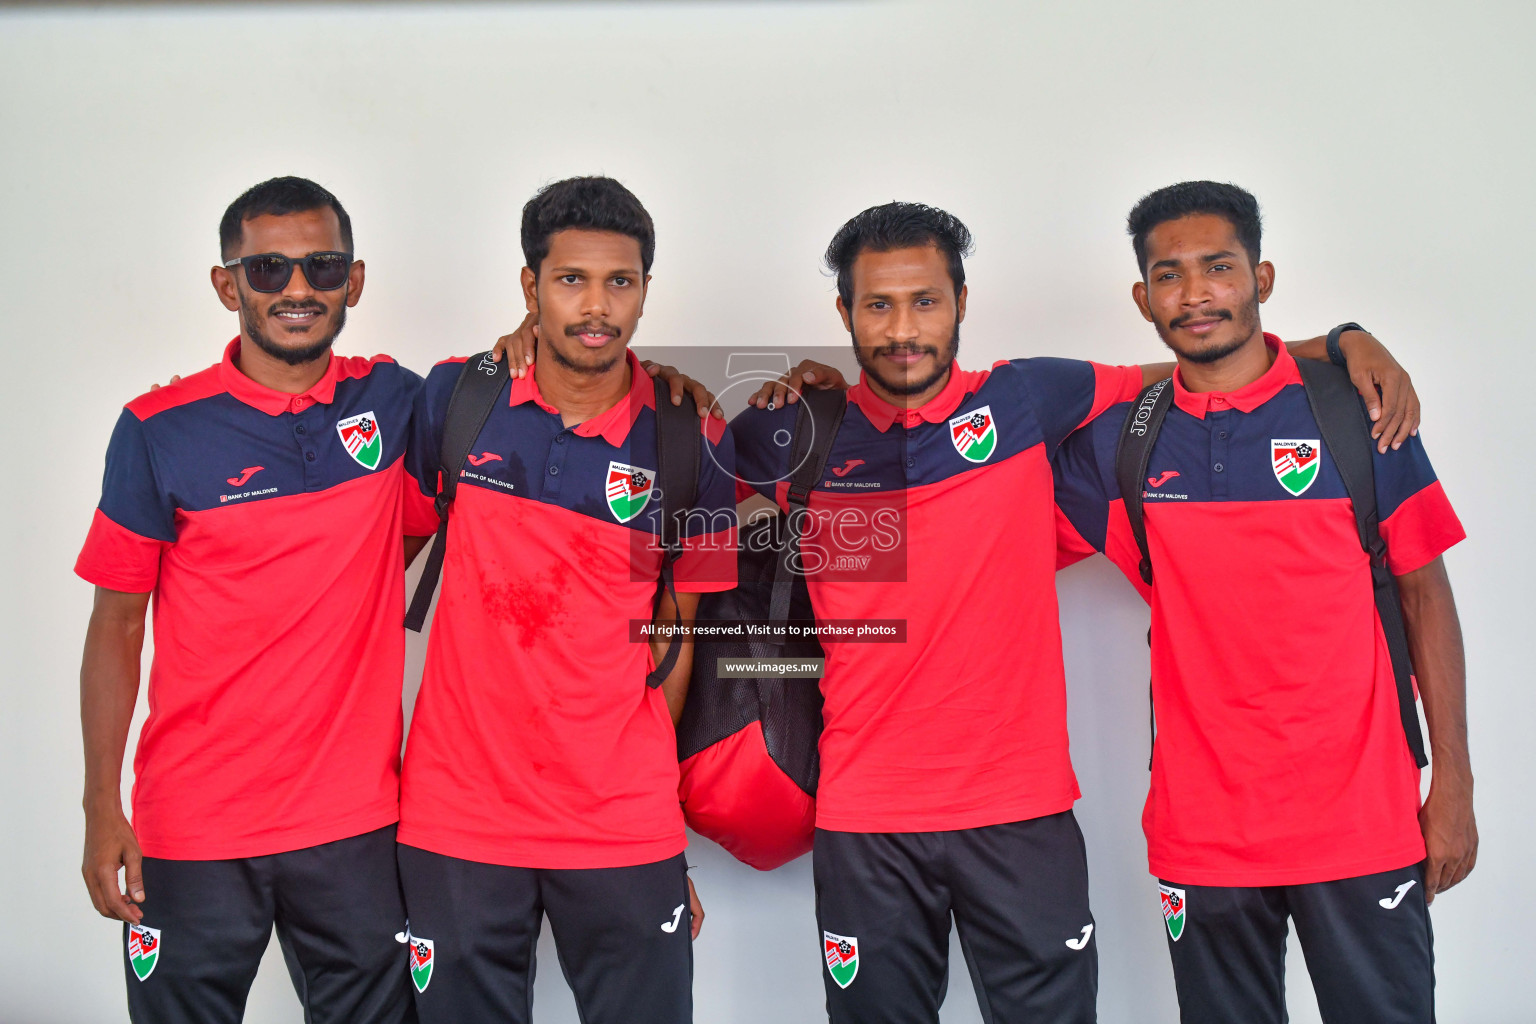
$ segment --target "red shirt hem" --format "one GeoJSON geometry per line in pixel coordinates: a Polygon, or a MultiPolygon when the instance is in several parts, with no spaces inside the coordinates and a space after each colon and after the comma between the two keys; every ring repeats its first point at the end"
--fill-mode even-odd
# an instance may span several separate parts
{"type": "Polygon", "coordinates": [[[1177,885],[1190,885],[1232,887],[1255,887],[1312,884],[1391,871],[1422,862],[1427,854],[1421,839],[1417,844],[1361,860],[1329,864],[1263,868],[1257,867],[1223,870],[1211,870],[1171,861],[1160,861],[1149,857],[1149,869],[1154,876],[1177,885]]]}
{"type": "Polygon", "coordinates": [[[295,851],[365,834],[396,823],[399,817],[397,804],[392,801],[387,805],[339,821],[331,821],[322,826],[311,826],[303,829],[273,830],[258,838],[245,839],[238,842],[205,843],[200,840],[148,839],[138,836],[142,853],[146,856],[167,860],[225,860],[264,856],[295,851]]]}
{"type": "Polygon", "coordinates": [[[96,586],[127,593],[148,593],[153,591],[158,581],[161,557],[169,545],[165,542],[139,535],[116,523],[98,508],[94,513],[86,541],[76,560],[74,571],[79,577],[96,586]]]}
{"type": "Polygon", "coordinates": [[[79,578],[92,585],[123,593],[144,594],[153,592],[158,581],[157,578],[131,577],[126,575],[119,575],[98,569],[92,566],[77,563],[74,571],[79,578]]]}
{"type": "Polygon", "coordinates": [[[687,848],[687,837],[680,827],[676,837],[646,842],[619,842],[595,844],[591,842],[522,840],[488,843],[433,831],[402,823],[397,834],[397,841],[402,844],[456,859],[503,866],[536,869],[586,869],[628,867],[659,862],[681,854],[687,848]]]}
{"type": "Polygon", "coordinates": [[[856,833],[886,833],[955,831],[1028,820],[1071,810],[1080,794],[1074,790],[1070,796],[1057,797],[1049,801],[1037,800],[963,812],[924,815],[856,816],[828,815],[817,809],[816,827],[821,830],[856,833]]]}

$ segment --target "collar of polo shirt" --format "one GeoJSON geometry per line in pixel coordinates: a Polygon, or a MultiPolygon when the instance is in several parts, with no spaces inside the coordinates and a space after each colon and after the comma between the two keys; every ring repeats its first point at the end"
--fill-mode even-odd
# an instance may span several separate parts
{"type": "Polygon", "coordinates": [[[341,361],[332,353],[325,373],[318,382],[302,394],[296,395],[271,389],[254,381],[239,370],[235,361],[240,349],[241,339],[237,337],[227,345],[219,370],[220,382],[231,395],[240,401],[269,415],[278,415],[285,412],[301,412],[317,404],[329,404],[333,401],[341,361]]]}
{"type": "Polygon", "coordinates": [[[848,400],[859,407],[871,424],[880,432],[885,433],[893,423],[899,420],[905,428],[912,428],[924,422],[935,424],[945,422],[954,412],[965,396],[968,376],[956,360],[951,364],[949,378],[943,389],[924,405],[910,409],[893,405],[876,395],[869,385],[867,374],[861,371],[859,383],[849,389],[848,400]]]}
{"type": "MultiPolygon", "coordinates": [[[[626,397],[602,413],[572,428],[572,432],[578,436],[591,437],[600,435],[613,447],[622,447],[642,408],[655,408],[655,385],[632,350],[626,350],[626,358],[630,366],[632,378],[630,389],[626,397]]],[[[509,397],[509,406],[532,402],[548,413],[558,415],[560,411],[544,400],[537,385],[535,374],[530,372],[522,378],[512,378],[509,397]]]]}
{"type": "Polygon", "coordinates": [[[1208,411],[1222,411],[1234,408],[1244,413],[1250,413],[1276,395],[1288,384],[1300,383],[1300,376],[1293,358],[1277,336],[1265,332],[1263,336],[1266,345],[1275,353],[1274,362],[1260,378],[1232,392],[1191,392],[1184,386],[1181,373],[1176,369],[1173,375],[1175,405],[1185,412],[1202,420],[1208,411]]]}

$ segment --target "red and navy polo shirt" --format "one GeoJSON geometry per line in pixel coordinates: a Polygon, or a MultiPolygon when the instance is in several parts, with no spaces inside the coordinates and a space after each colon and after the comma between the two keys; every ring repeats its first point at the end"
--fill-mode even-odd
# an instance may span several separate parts
{"type": "MultiPolygon", "coordinates": [[[[904,620],[904,643],[827,642],[817,827],[848,832],[933,831],[980,827],[1069,810],[1079,793],[1068,752],[1065,691],[1055,587],[1055,530],[1050,457],[1067,435],[1111,405],[1138,394],[1142,371],[1066,359],[1035,358],[999,362],[989,371],[965,372],[956,363],[942,392],[920,408],[902,410],[877,398],[864,378],[848,392],[849,406],[830,453],[826,475],[811,493],[803,550],[812,605],[818,620],[904,620]]],[[[786,507],[789,442],[799,407],[749,409],[733,420],[742,496],[755,489],[786,507]]]]}
{"type": "MultiPolygon", "coordinates": [[[[1220,887],[1304,884],[1392,870],[1421,860],[1426,852],[1416,817],[1420,802],[1419,774],[1403,735],[1394,677],[1349,499],[1310,410],[1294,360],[1274,336],[1265,335],[1275,361],[1260,379],[1231,393],[1189,392],[1175,373],[1173,402],[1153,450],[1143,498],[1154,580],[1150,593],[1138,574],[1139,557],[1115,480],[1114,457],[1126,405],[1113,410],[1065,444],[1055,463],[1064,563],[1096,550],[1106,552],[1150,602],[1152,685],[1157,727],[1150,791],[1143,816],[1152,873],[1176,882],[1220,887]]],[[[1421,568],[1465,536],[1417,437],[1373,460],[1381,530],[1394,574],[1421,568]]]]}
{"type": "Polygon", "coordinates": [[[273,391],[245,377],[236,366],[237,338],[221,363],[128,403],[108,447],[102,498],[75,571],[91,584],[124,592],[153,592],[154,653],[148,691],[149,709],[134,758],[133,825],[145,855],[169,859],[229,859],[284,852],[361,834],[396,821],[404,652],[403,455],[420,378],[385,358],[332,358],[323,379],[301,396],[273,391]]]}
{"type": "MultiPolygon", "coordinates": [[[[534,374],[510,380],[470,452],[452,508],[440,593],[405,757],[399,842],[459,859],[530,868],[603,868],[652,863],[685,849],[675,734],[663,692],[645,685],[653,663],[648,642],[631,642],[630,620],[651,621],[660,568],[660,499],[655,496],[657,425],[653,382],[630,354],[630,394],[607,411],[571,428],[541,396],[534,374]]],[[[724,425],[712,417],[705,425],[697,494],[674,573],[678,592],[732,590],[736,580],[733,449],[724,425]]],[[[463,360],[452,360],[432,370],[418,403],[409,459],[420,504],[435,494],[444,417],[463,360]]]]}

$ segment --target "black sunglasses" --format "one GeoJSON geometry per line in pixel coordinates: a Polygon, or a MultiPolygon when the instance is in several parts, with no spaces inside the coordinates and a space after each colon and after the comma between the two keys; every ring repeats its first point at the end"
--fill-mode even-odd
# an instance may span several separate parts
{"type": "Polygon", "coordinates": [[[265,293],[282,292],[289,283],[295,262],[301,264],[305,278],[314,289],[322,291],[336,290],[346,283],[353,259],[350,253],[331,251],[312,252],[297,261],[279,253],[256,254],[228,261],[223,264],[226,268],[243,265],[247,282],[253,290],[265,293]]]}

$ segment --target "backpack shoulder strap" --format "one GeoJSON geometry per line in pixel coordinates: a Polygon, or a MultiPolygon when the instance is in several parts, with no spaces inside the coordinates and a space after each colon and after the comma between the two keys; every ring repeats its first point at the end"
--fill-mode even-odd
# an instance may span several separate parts
{"type": "Polygon", "coordinates": [[[1151,585],[1153,577],[1145,524],[1143,500],[1144,488],[1151,453],[1174,396],[1170,377],[1147,386],[1128,410],[1117,445],[1115,461],[1115,476],[1132,532],[1140,553],[1139,571],[1144,583],[1151,585]]]}
{"type": "Polygon", "coordinates": [[[661,534],[663,549],[674,557],[680,548],[686,516],[697,500],[702,440],[702,428],[696,405],[691,395],[684,394],[681,404],[676,406],[671,403],[669,385],[658,377],[654,382],[656,395],[658,462],[657,478],[662,510],[661,534]]]}
{"type": "MultiPolygon", "coordinates": [[[[663,554],[656,605],[659,609],[662,593],[672,598],[676,627],[681,625],[673,576],[673,565],[681,553],[687,516],[697,500],[699,467],[703,442],[700,420],[694,400],[686,392],[680,405],[671,404],[670,388],[661,378],[654,380],[657,428],[657,486],[660,496],[660,542],[663,554]]],[[[659,687],[675,667],[681,648],[681,638],[673,634],[666,653],[646,679],[650,688],[659,687]]]]}
{"type": "Polygon", "coordinates": [[[787,623],[795,577],[798,571],[798,551],[811,491],[823,476],[828,459],[847,407],[846,391],[807,389],[801,393],[795,428],[790,448],[791,475],[789,481],[785,527],[785,542],[776,566],[770,602],[769,618],[775,636],[787,623]]]}
{"type": "Polygon", "coordinates": [[[1405,738],[1419,768],[1428,764],[1412,684],[1412,666],[1396,581],[1387,565],[1387,547],[1380,534],[1374,478],[1374,455],[1369,422],[1363,405],[1345,369],[1315,360],[1297,359],[1296,364],[1323,443],[1341,477],[1354,512],[1359,540],[1369,559],[1375,602],[1392,663],[1405,738]]]}
{"type": "Polygon", "coordinates": [[[1354,387],[1344,370],[1316,360],[1297,358],[1296,363],[1310,407],[1323,441],[1341,477],[1353,507],[1359,538],[1363,549],[1371,556],[1373,565],[1378,561],[1385,562],[1385,544],[1379,535],[1372,449],[1368,423],[1354,387]]]}
{"type": "Polygon", "coordinates": [[[406,628],[419,632],[424,624],[441,572],[446,547],[449,510],[454,499],[463,466],[509,376],[507,356],[498,362],[491,361],[489,351],[466,359],[456,381],[446,412],[439,459],[439,487],[434,504],[439,517],[438,529],[405,620],[406,628]]]}

